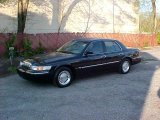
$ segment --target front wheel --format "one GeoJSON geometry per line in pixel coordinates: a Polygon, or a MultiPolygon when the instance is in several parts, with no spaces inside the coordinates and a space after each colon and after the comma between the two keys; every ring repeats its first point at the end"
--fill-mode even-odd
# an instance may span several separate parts
{"type": "Polygon", "coordinates": [[[55,73],[53,82],[57,85],[57,86],[63,88],[61,87],[66,87],[70,85],[73,79],[72,71],[68,68],[66,67],[62,67],[58,69],[55,73]]]}
{"type": "Polygon", "coordinates": [[[123,74],[125,74],[129,72],[131,66],[130,61],[131,60],[125,59],[121,62],[121,63],[119,67],[119,72],[123,74]]]}

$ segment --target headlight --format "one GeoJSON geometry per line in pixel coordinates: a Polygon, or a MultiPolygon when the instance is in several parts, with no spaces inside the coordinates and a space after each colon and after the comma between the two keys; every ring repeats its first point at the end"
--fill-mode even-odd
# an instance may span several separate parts
{"type": "Polygon", "coordinates": [[[31,69],[34,70],[38,71],[49,70],[51,69],[51,66],[31,66],[31,69]]]}

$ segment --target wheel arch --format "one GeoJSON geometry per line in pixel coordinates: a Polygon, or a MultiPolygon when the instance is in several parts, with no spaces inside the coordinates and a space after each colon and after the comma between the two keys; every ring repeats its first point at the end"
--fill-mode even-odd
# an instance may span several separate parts
{"type": "Polygon", "coordinates": [[[129,60],[131,65],[132,65],[132,58],[130,57],[125,57],[121,60],[128,59],[129,60]]]}
{"type": "Polygon", "coordinates": [[[61,65],[59,66],[58,66],[54,68],[54,72],[58,70],[59,68],[66,67],[70,69],[72,73],[73,77],[75,77],[76,73],[75,68],[73,66],[69,65],[61,65]]]}

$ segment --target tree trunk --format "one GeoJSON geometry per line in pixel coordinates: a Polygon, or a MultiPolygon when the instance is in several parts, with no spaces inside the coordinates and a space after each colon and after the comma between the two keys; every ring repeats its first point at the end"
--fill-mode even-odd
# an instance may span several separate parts
{"type": "Polygon", "coordinates": [[[151,0],[152,4],[152,8],[153,22],[153,32],[156,32],[157,27],[157,23],[156,12],[156,0],[151,0]]]}
{"type": "Polygon", "coordinates": [[[29,0],[18,0],[18,26],[17,33],[24,33],[25,26],[27,13],[29,2],[29,0]]]}

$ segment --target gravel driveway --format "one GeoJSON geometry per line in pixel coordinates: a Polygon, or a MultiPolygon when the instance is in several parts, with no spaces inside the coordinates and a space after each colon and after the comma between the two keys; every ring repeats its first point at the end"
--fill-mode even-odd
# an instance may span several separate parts
{"type": "Polygon", "coordinates": [[[13,75],[8,77],[0,78],[0,120],[140,120],[160,120],[160,47],[158,47],[153,49],[142,51],[142,55],[145,61],[132,67],[130,73],[124,75],[113,72],[105,73],[105,72],[94,75],[87,73],[89,77],[77,78],[71,86],[62,89],[52,86],[52,84],[45,82],[30,82],[25,80],[21,78],[17,75],[13,75]]]}

